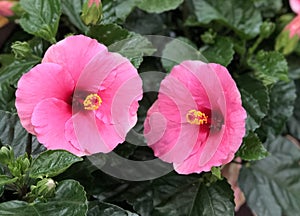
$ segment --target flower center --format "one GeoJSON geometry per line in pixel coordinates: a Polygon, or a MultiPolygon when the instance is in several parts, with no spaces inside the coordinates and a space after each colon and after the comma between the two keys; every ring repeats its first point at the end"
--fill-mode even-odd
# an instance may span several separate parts
{"type": "Polygon", "coordinates": [[[198,111],[194,109],[193,110],[189,110],[186,115],[187,122],[194,125],[200,125],[207,124],[208,122],[208,116],[204,113],[200,111],[198,111]]]}
{"type": "Polygon", "coordinates": [[[84,101],[83,100],[84,109],[87,110],[97,110],[100,106],[102,102],[102,100],[99,95],[94,93],[95,94],[90,94],[87,96],[86,97],[84,101]]]}

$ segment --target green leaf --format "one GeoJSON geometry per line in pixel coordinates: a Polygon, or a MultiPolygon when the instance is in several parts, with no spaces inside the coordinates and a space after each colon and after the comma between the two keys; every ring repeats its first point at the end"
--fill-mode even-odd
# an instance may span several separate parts
{"type": "Polygon", "coordinates": [[[209,62],[216,63],[220,64],[226,67],[227,66],[228,66],[233,59],[234,52],[233,45],[232,41],[229,38],[225,37],[218,37],[216,38],[216,42],[215,44],[204,47],[204,49],[201,49],[202,53],[206,58],[209,62]]]}
{"type": "Polygon", "coordinates": [[[91,205],[87,214],[87,216],[100,216],[98,215],[105,216],[138,216],[137,214],[127,211],[115,205],[107,203],[101,202],[95,202],[97,203],[90,202],[91,205]]]}
{"type": "Polygon", "coordinates": [[[1,187],[7,184],[11,184],[17,181],[18,179],[17,177],[13,178],[11,178],[8,176],[4,175],[0,175],[0,187],[1,187]]]}
{"type": "Polygon", "coordinates": [[[243,143],[236,155],[237,156],[241,157],[244,160],[250,161],[255,160],[260,160],[268,156],[268,152],[265,148],[261,142],[259,138],[255,133],[251,132],[243,139],[243,143]]]}
{"type": "Polygon", "coordinates": [[[23,201],[19,201],[17,200],[0,203],[0,215],[28,216],[41,216],[39,215],[48,216],[58,215],[61,216],[85,216],[87,211],[87,200],[85,192],[83,187],[77,182],[73,180],[66,180],[59,183],[56,189],[54,198],[50,198],[45,202],[38,200],[33,203],[27,203],[23,201]]]}
{"type": "Polygon", "coordinates": [[[186,216],[203,215],[211,215],[216,216],[233,215],[234,213],[233,193],[229,184],[224,180],[211,183],[205,183],[205,180],[196,175],[194,176],[184,176],[169,174],[169,175],[156,179],[152,183],[147,182],[136,184],[125,194],[126,199],[140,215],[147,216],[167,216],[182,215],[186,216]]]}
{"type": "Polygon", "coordinates": [[[276,15],[282,8],[282,0],[253,0],[254,4],[262,13],[264,17],[272,17],[276,15]]]}
{"type": "Polygon", "coordinates": [[[272,87],[270,94],[270,105],[269,109],[268,114],[263,120],[261,126],[257,132],[260,137],[263,138],[271,134],[275,135],[279,135],[282,131],[283,127],[288,119],[293,113],[294,104],[296,97],[296,90],[294,82],[279,82],[272,87]]]}
{"type": "Polygon", "coordinates": [[[126,0],[128,1],[120,0],[113,0],[115,1],[107,0],[103,0],[102,2],[103,16],[102,22],[103,24],[116,23],[123,23],[127,17],[137,5],[141,0],[126,0]]]}
{"type": "Polygon", "coordinates": [[[106,24],[102,25],[99,25],[90,27],[88,31],[87,35],[98,40],[99,42],[104,44],[107,46],[108,46],[116,42],[126,39],[130,34],[128,31],[122,28],[116,24],[106,24]]]}
{"type": "Polygon", "coordinates": [[[255,71],[255,75],[258,79],[262,80],[265,85],[267,86],[275,83],[281,80],[284,81],[289,81],[288,74],[288,69],[287,62],[283,55],[280,53],[275,51],[271,51],[269,52],[261,50],[257,54],[254,59],[250,60],[249,64],[255,71]]]}
{"type": "Polygon", "coordinates": [[[169,71],[176,65],[180,64],[182,61],[187,60],[200,60],[204,62],[207,62],[206,58],[199,52],[191,42],[184,38],[180,38],[178,39],[174,39],[169,42],[165,45],[165,47],[162,52],[162,56],[161,60],[164,68],[168,71],[169,71]]]}
{"type": "Polygon", "coordinates": [[[300,140],[300,81],[299,79],[295,81],[296,87],[297,97],[294,106],[293,116],[288,120],[287,124],[288,132],[293,136],[299,140],[300,140]]]}
{"type": "Polygon", "coordinates": [[[240,75],[236,80],[239,87],[241,94],[243,106],[246,110],[247,112],[247,116],[246,125],[247,131],[253,131],[259,127],[263,118],[265,117],[268,111],[269,107],[269,96],[267,90],[267,88],[258,80],[249,76],[250,75],[240,75]]]}
{"type": "Polygon", "coordinates": [[[141,0],[139,4],[138,5],[139,8],[146,11],[150,13],[160,13],[171,10],[176,9],[179,5],[183,3],[184,0],[141,0]]]}
{"type": "Polygon", "coordinates": [[[300,157],[300,150],[296,146],[286,139],[282,137],[278,137],[276,140],[266,143],[266,146],[271,155],[265,159],[253,163],[249,166],[243,167],[240,173],[239,184],[246,196],[247,203],[252,210],[258,215],[262,215],[283,216],[281,215],[293,216],[299,214],[300,210],[299,202],[300,204],[300,186],[299,182],[300,176],[300,167],[299,163],[300,157]]]}
{"type": "Polygon", "coordinates": [[[20,24],[25,31],[29,33],[47,40],[52,43],[56,42],[55,38],[58,28],[59,21],[61,13],[61,0],[20,0],[20,4],[26,12],[20,20],[20,24]]]}
{"type": "Polygon", "coordinates": [[[133,65],[137,68],[139,67],[143,60],[143,56],[150,56],[154,53],[156,49],[154,48],[152,44],[147,38],[137,34],[132,34],[131,37],[127,38],[127,39],[116,42],[108,47],[108,49],[112,52],[117,52],[119,53],[130,60],[133,65]]]}
{"type": "Polygon", "coordinates": [[[194,10],[195,15],[197,20],[200,24],[208,24],[212,21],[216,21],[225,26],[226,27],[230,28],[243,38],[248,39],[255,37],[259,34],[259,30],[262,20],[260,13],[257,8],[256,9],[251,1],[229,0],[225,1],[221,0],[193,0],[194,10]]]}
{"type": "Polygon", "coordinates": [[[31,138],[31,137],[21,125],[17,114],[12,114],[8,112],[2,111],[0,109],[0,143],[3,145],[10,145],[14,151],[15,156],[18,157],[22,155],[26,152],[26,146],[30,138],[32,143],[34,155],[40,152],[41,150],[41,146],[36,139],[37,138],[31,138]]]}
{"type": "Polygon", "coordinates": [[[63,172],[73,164],[77,162],[82,161],[82,158],[76,156],[66,151],[62,150],[50,150],[40,154],[32,163],[31,167],[30,168],[30,174],[29,174],[31,178],[37,178],[46,176],[47,177],[53,177],[63,172]]]}
{"type": "Polygon", "coordinates": [[[82,5],[83,7],[84,0],[76,0],[78,1],[70,0],[63,0],[62,3],[62,10],[63,14],[67,15],[67,16],[72,24],[78,28],[82,32],[86,32],[88,28],[84,24],[81,19],[80,16],[82,9],[82,5]]]}
{"type": "Polygon", "coordinates": [[[190,216],[199,215],[221,216],[230,215],[234,215],[234,206],[233,201],[234,197],[230,185],[225,181],[227,180],[222,180],[212,184],[212,185],[207,186],[202,183],[198,189],[195,199],[193,201],[193,206],[189,214],[190,216]]]}

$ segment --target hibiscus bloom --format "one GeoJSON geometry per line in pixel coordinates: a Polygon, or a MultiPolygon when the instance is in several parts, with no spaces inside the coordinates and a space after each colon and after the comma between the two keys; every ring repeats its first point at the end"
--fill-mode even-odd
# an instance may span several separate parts
{"type": "Polygon", "coordinates": [[[203,171],[210,171],[213,166],[218,166],[230,162],[234,157],[235,152],[240,148],[245,131],[245,125],[246,113],[242,106],[240,94],[235,83],[226,68],[217,64],[206,64],[200,61],[184,61],[179,65],[174,67],[169,75],[162,81],[159,92],[158,99],[149,110],[147,116],[144,126],[144,133],[149,146],[153,149],[156,156],[167,162],[173,163],[175,170],[181,174],[199,173],[203,171]]]}
{"type": "Polygon", "coordinates": [[[300,0],[289,0],[289,3],[292,10],[297,14],[299,14],[300,10],[300,0]]]}
{"type": "Polygon", "coordinates": [[[22,76],[18,83],[18,88],[16,92],[16,106],[21,123],[27,131],[37,136],[37,139],[49,149],[65,149],[77,155],[88,155],[100,152],[106,153],[114,149],[117,145],[125,140],[126,133],[134,126],[137,120],[136,112],[138,107],[138,102],[142,97],[142,82],[136,70],[129,60],[116,53],[108,52],[107,48],[95,40],[80,34],[79,36],[70,36],[54,45],[47,50],[41,63],[22,76]]]}

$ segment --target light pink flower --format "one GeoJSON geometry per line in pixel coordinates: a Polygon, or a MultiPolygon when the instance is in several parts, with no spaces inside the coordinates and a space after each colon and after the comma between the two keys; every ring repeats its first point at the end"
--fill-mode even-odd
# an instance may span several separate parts
{"type": "Polygon", "coordinates": [[[284,31],[288,31],[289,33],[289,37],[292,38],[296,35],[299,37],[300,37],[300,14],[298,15],[285,27],[284,31]]]}
{"type": "Polygon", "coordinates": [[[5,17],[12,16],[14,14],[12,10],[11,11],[11,7],[15,4],[13,3],[15,2],[11,1],[0,0],[0,15],[5,16],[5,17]]]}
{"type": "Polygon", "coordinates": [[[125,139],[126,134],[135,124],[137,120],[136,112],[138,107],[138,101],[142,96],[142,82],[136,70],[127,59],[116,53],[109,53],[106,47],[95,40],[80,34],[79,36],[71,36],[50,47],[46,52],[41,64],[37,65],[20,78],[16,95],[16,107],[22,124],[26,130],[37,136],[38,140],[49,149],[65,149],[77,155],[88,155],[100,152],[109,152],[125,139]]]}
{"type": "Polygon", "coordinates": [[[245,133],[245,125],[246,113],[242,106],[240,94],[234,81],[225,67],[217,64],[206,64],[200,61],[184,61],[179,65],[174,67],[169,75],[162,81],[159,92],[158,99],[153,105],[148,112],[144,127],[145,136],[149,146],[154,150],[155,155],[164,161],[173,163],[175,170],[181,174],[199,173],[203,171],[210,171],[213,166],[218,166],[230,162],[233,158],[235,153],[241,145],[243,137],[245,133]]]}
{"type": "Polygon", "coordinates": [[[297,14],[299,14],[300,12],[300,0],[289,0],[289,3],[292,10],[297,14]]]}

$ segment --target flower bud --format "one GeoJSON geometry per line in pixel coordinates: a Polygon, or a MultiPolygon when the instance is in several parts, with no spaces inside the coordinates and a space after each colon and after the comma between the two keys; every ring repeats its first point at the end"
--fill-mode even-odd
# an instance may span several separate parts
{"type": "Polygon", "coordinates": [[[39,181],[36,186],[32,186],[31,189],[31,194],[37,197],[41,197],[45,198],[52,197],[54,194],[56,186],[56,184],[53,179],[49,178],[46,178],[39,181]]]}
{"type": "Polygon", "coordinates": [[[26,42],[15,41],[17,42],[13,43],[11,47],[16,59],[23,59],[32,54],[32,50],[30,46],[27,42],[26,42]]]}
{"type": "Polygon", "coordinates": [[[265,23],[264,21],[260,27],[260,35],[264,38],[269,38],[272,33],[274,32],[275,28],[275,24],[272,22],[265,21],[265,23]]]}
{"type": "Polygon", "coordinates": [[[87,25],[94,25],[98,23],[101,20],[102,16],[102,5],[100,0],[86,0],[84,4],[83,5],[81,17],[82,21],[87,25]]]}

